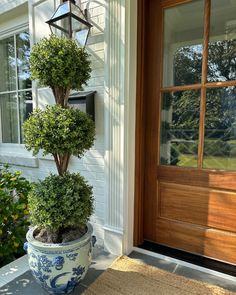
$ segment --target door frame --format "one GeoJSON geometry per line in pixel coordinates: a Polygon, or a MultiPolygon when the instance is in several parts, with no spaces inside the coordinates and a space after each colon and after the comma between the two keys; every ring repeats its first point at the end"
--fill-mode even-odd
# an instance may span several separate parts
{"type": "Polygon", "coordinates": [[[140,245],[143,241],[143,209],[144,187],[144,152],[145,122],[144,99],[144,73],[145,65],[144,61],[145,51],[145,23],[147,10],[147,6],[145,6],[145,0],[138,0],[137,23],[137,68],[136,99],[136,116],[135,139],[135,170],[134,193],[134,233],[133,240],[134,246],[140,245]]]}
{"type": "MultiPolygon", "coordinates": [[[[138,0],[138,21],[137,54],[137,78],[136,101],[136,145],[135,158],[135,191],[134,214],[134,245],[137,246],[143,242],[144,238],[144,233],[147,229],[144,223],[144,218],[145,210],[147,210],[147,203],[151,202],[153,198],[151,197],[144,203],[145,189],[156,182],[152,179],[156,177],[156,171],[150,171],[148,179],[145,175],[149,160],[145,153],[146,148],[150,142],[147,142],[149,137],[153,139],[153,135],[157,141],[157,135],[154,134],[153,130],[147,128],[149,119],[154,115],[154,110],[148,107],[154,103],[155,94],[157,90],[152,87],[152,78],[159,76],[159,67],[154,67],[156,56],[153,55],[152,45],[158,43],[156,39],[154,41],[150,39],[150,34],[147,34],[147,31],[152,30],[152,36],[161,39],[155,32],[160,24],[158,20],[158,14],[155,18],[150,17],[150,2],[157,7],[157,14],[161,12],[160,6],[161,0],[138,0]]],[[[153,189],[155,194],[156,187],[154,185],[153,189]]],[[[153,219],[151,215],[149,219],[153,219]]]]}
{"type": "MultiPolygon", "coordinates": [[[[192,1],[190,0],[138,0],[138,8],[137,47],[137,74],[136,97],[136,120],[135,143],[135,181],[134,204],[134,246],[140,245],[144,240],[144,233],[148,231],[148,236],[151,237],[154,235],[153,230],[149,228],[146,221],[144,222],[144,214],[147,214],[149,205],[155,206],[155,198],[157,191],[157,183],[155,182],[157,175],[157,169],[152,169],[148,174],[146,173],[149,162],[158,160],[158,152],[152,149],[151,156],[145,154],[146,147],[155,141],[158,142],[158,135],[152,127],[152,124],[156,119],[157,125],[159,118],[154,118],[159,111],[159,103],[156,99],[156,95],[160,90],[160,83],[153,83],[152,80],[161,79],[160,74],[160,70],[162,59],[162,52],[161,39],[163,35],[162,15],[163,7],[166,8],[174,6],[178,4],[184,4],[192,1]],[[147,187],[149,192],[148,198],[144,198],[147,187]],[[160,54],[154,54],[155,50],[159,50],[160,54]],[[150,36],[147,31],[152,32],[150,36]]],[[[148,219],[153,220],[152,214],[148,214],[148,219]]]]}

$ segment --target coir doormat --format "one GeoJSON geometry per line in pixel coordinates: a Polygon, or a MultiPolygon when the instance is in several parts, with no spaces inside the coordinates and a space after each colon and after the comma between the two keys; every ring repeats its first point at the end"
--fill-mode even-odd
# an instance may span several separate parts
{"type": "Polygon", "coordinates": [[[136,261],[125,256],[121,256],[115,260],[111,266],[82,294],[85,295],[155,295],[229,295],[235,295],[236,293],[208,284],[185,278],[159,269],[136,261]]]}

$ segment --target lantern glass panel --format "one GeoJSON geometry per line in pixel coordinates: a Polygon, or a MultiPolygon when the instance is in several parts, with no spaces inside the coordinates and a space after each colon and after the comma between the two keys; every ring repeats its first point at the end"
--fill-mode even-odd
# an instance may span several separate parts
{"type": "Polygon", "coordinates": [[[80,46],[84,47],[86,43],[89,32],[89,29],[85,27],[83,27],[85,28],[79,31],[75,31],[74,36],[75,40],[77,41],[80,46]]]}
{"type": "Polygon", "coordinates": [[[71,11],[72,15],[74,15],[79,18],[84,19],[85,19],[85,17],[81,9],[77,6],[72,3],[71,4],[71,11]]]}
{"type": "Polygon", "coordinates": [[[70,3],[68,2],[70,1],[66,2],[59,6],[55,13],[51,19],[52,20],[58,17],[60,17],[68,13],[69,13],[70,9],[69,5],[70,3]]]}
{"type": "Polygon", "coordinates": [[[62,31],[62,35],[67,36],[68,38],[69,32],[69,17],[66,17],[66,18],[56,21],[54,21],[51,25],[51,26],[56,27],[56,28],[61,30],[62,31]]]}

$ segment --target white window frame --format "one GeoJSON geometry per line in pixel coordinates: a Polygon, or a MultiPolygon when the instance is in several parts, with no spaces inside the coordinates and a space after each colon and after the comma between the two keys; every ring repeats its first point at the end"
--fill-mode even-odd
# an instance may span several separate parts
{"type": "MultiPolygon", "coordinates": [[[[23,166],[37,168],[39,165],[38,158],[32,156],[31,152],[30,152],[25,149],[25,145],[20,143],[1,143],[2,133],[1,135],[2,130],[0,125],[0,163],[7,163],[11,165],[23,166]]],[[[0,40],[5,39],[15,34],[17,34],[26,30],[30,32],[28,20],[27,22],[19,24],[16,26],[9,28],[10,29],[0,31],[0,40]]],[[[34,92],[34,88],[33,85],[31,89],[32,93],[32,96],[33,110],[36,104],[34,92]]],[[[31,41],[29,45],[32,45],[31,41]]]]}
{"type": "MultiPolygon", "coordinates": [[[[15,69],[16,73],[16,89],[11,91],[4,91],[0,92],[0,95],[7,94],[15,93],[17,97],[17,111],[18,131],[18,143],[3,143],[2,135],[1,116],[1,112],[0,115],[0,144],[3,148],[4,145],[6,149],[7,149],[14,146],[18,147],[20,146],[24,146],[24,144],[20,142],[21,131],[20,128],[19,107],[19,94],[22,92],[30,91],[33,97],[33,90],[31,85],[31,88],[23,89],[19,89],[18,86],[18,75],[17,65],[15,69]]],[[[18,28],[13,28],[4,32],[0,33],[0,40],[3,40],[12,37],[14,38],[14,45],[15,61],[17,58],[16,37],[16,35],[25,31],[29,31],[29,27],[28,23],[17,27],[18,28]]],[[[32,107],[34,107],[33,98],[30,100],[25,101],[26,103],[28,102],[32,103],[32,107]]]]}

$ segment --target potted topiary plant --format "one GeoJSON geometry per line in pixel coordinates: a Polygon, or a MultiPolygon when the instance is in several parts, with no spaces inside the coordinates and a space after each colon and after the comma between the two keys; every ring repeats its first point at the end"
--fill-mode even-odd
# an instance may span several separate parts
{"type": "Polygon", "coordinates": [[[93,201],[92,188],[79,173],[71,173],[67,171],[70,158],[73,155],[80,158],[93,144],[95,135],[95,128],[94,123],[89,116],[78,109],[72,109],[67,106],[68,97],[71,89],[81,89],[82,85],[89,79],[91,70],[88,55],[84,49],[78,48],[75,42],[71,39],[61,38],[52,35],[48,38],[43,39],[33,46],[30,58],[31,79],[36,79],[44,86],[49,86],[54,93],[56,104],[45,109],[36,109],[24,124],[24,135],[25,147],[36,155],[41,149],[44,155],[51,154],[54,158],[58,174],[51,174],[43,180],[34,183],[28,199],[30,216],[33,227],[27,232],[27,249],[30,267],[36,279],[49,293],[60,294],[69,293],[84,277],[88,269],[91,258],[91,252],[93,241],[92,236],[92,226],[87,222],[93,211],[93,201]]]}

